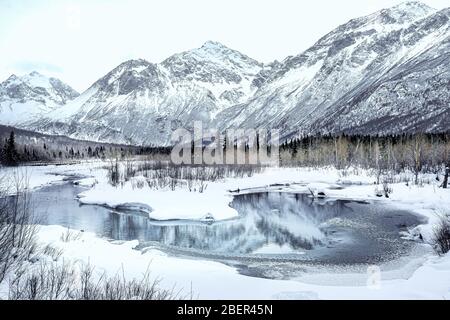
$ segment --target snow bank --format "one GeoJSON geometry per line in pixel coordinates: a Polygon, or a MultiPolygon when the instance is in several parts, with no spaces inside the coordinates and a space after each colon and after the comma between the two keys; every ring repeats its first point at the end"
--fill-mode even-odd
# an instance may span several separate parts
{"type": "Polygon", "coordinates": [[[98,183],[97,179],[93,177],[88,177],[90,178],[85,178],[73,181],[74,184],[86,187],[92,187],[96,184],[98,183]]]}
{"type": "Polygon", "coordinates": [[[194,219],[199,220],[210,214],[217,220],[232,218],[239,214],[235,210],[228,206],[232,199],[218,184],[208,185],[208,191],[202,193],[194,192],[190,192],[186,189],[168,190],[153,190],[146,186],[143,189],[133,188],[131,183],[127,183],[122,187],[114,187],[108,184],[104,184],[98,185],[89,190],[79,194],[79,202],[86,204],[99,204],[115,208],[120,207],[126,207],[132,204],[140,203],[151,209],[148,213],[150,218],[159,220],[176,219],[194,219]]]}
{"type": "MultiPolygon", "coordinates": [[[[12,193],[13,190],[14,181],[18,179],[25,183],[30,190],[42,187],[50,184],[61,183],[66,178],[71,176],[90,177],[106,175],[106,170],[101,168],[107,163],[99,160],[93,160],[89,161],[83,161],[78,164],[62,165],[30,166],[8,167],[0,167],[0,186],[10,187],[12,193]]],[[[88,185],[87,180],[82,180],[86,182],[79,181],[88,185]]]]}
{"type": "Polygon", "coordinates": [[[169,289],[173,288],[184,289],[184,293],[190,293],[191,287],[196,297],[203,299],[446,299],[450,298],[450,254],[442,257],[433,256],[422,266],[417,269],[409,279],[384,280],[384,271],[381,272],[381,282],[375,285],[356,285],[352,280],[356,275],[372,284],[370,276],[365,274],[355,275],[341,270],[332,274],[322,274],[318,276],[323,279],[342,279],[343,285],[337,286],[310,284],[293,280],[275,280],[250,277],[239,274],[235,268],[216,262],[171,257],[155,249],[151,249],[144,252],[133,250],[139,242],[133,241],[115,244],[99,238],[93,234],[84,232],[77,240],[66,242],[61,241],[61,235],[68,230],[58,226],[42,226],[39,232],[38,237],[41,242],[64,250],[60,260],[80,261],[92,264],[99,273],[106,272],[111,275],[124,271],[127,278],[140,278],[149,267],[152,276],[162,278],[161,287],[169,289]]]}
{"type": "Polygon", "coordinates": [[[375,189],[380,187],[374,184],[375,180],[367,171],[354,169],[346,172],[344,177],[341,172],[333,168],[310,169],[306,168],[269,168],[262,172],[246,178],[228,178],[221,181],[207,182],[207,186],[203,193],[191,192],[185,187],[178,187],[174,190],[166,189],[152,189],[145,183],[138,184],[135,180],[144,179],[143,177],[136,177],[132,180],[116,187],[111,186],[98,170],[94,172],[99,183],[89,190],[82,192],[79,196],[80,203],[105,205],[114,208],[125,207],[129,204],[142,204],[144,208],[151,208],[143,211],[148,213],[150,218],[159,220],[180,219],[201,219],[207,216],[212,216],[216,220],[235,218],[239,214],[233,209],[229,205],[234,195],[251,192],[264,192],[268,191],[285,192],[312,193],[316,196],[320,191],[328,198],[382,201],[397,205],[409,206],[409,210],[434,209],[440,206],[450,208],[450,189],[438,188],[436,183],[427,184],[419,186],[403,183],[397,183],[390,185],[392,192],[389,198],[380,198],[376,196],[375,189]]]}

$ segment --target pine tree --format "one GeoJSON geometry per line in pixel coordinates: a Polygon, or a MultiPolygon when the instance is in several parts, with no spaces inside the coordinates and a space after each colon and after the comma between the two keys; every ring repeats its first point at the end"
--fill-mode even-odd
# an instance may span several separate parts
{"type": "Polygon", "coordinates": [[[9,139],[7,139],[4,152],[5,156],[5,164],[11,166],[17,165],[18,161],[18,155],[15,144],[15,138],[14,131],[11,131],[9,139]]]}

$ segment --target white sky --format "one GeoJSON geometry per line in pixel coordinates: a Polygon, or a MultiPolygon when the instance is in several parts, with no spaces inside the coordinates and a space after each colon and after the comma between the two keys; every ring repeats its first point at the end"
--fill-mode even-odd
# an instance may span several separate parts
{"type": "MultiPolygon", "coordinates": [[[[152,62],[159,62],[175,53],[201,46],[207,40],[218,41],[249,56],[262,62],[281,60],[287,56],[299,54],[328,32],[350,19],[401,3],[402,0],[214,0],[88,0],[81,1],[46,0],[0,0],[0,82],[13,73],[20,75],[35,70],[47,75],[58,77],[79,91],[87,89],[91,84],[123,61],[134,58],[143,58],[152,62]]],[[[438,10],[449,6],[449,0],[422,0],[438,10]]]]}

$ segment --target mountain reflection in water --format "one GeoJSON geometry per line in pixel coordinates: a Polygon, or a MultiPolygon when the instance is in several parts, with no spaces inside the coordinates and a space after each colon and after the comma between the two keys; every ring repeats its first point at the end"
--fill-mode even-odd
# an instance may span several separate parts
{"type": "Polygon", "coordinates": [[[100,206],[80,205],[74,197],[84,189],[70,184],[65,184],[41,189],[33,193],[34,204],[38,215],[43,224],[60,225],[74,229],[90,231],[111,239],[120,240],[132,240],[137,239],[141,242],[158,243],[163,246],[216,254],[258,255],[283,255],[296,256],[305,255],[314,256],[314,252],[321,252],[329,255],[328,251],[332,250],[347,258],[338,261],[368,260],[372,256],[378,257],[393,249],[394,245],[404,243],[399,240],[399,225],[405,227],[419,223],[418,218],[406,212],[398,211],[390,211],[372,204],[340,200],[329,201],[313,199],[304,194],[271,192],[236,195],[230,205],[239,212],[239,218],[209,224],[197,221],[155,221],[138,212],[128,211],[119,212],[100,206]]]}

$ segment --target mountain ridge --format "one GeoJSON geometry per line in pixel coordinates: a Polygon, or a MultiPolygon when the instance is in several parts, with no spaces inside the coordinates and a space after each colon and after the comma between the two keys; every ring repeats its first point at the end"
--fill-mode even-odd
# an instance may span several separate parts
{"type": "Polygon", "coordinates": [[[385,134],[420,131],[444,131],[450,129],[450,124],[444,119],[449,113],[450,71],[448,66],[450,47],[449,8],[437,11],[419,2],[406,2],[344,23],[322,37],[312,46],[300,54],[267,64],[259,62],[218,42],[208,40],[201,47],[174,54],[161,62],[155,63],[140,59],[125,61],[99,79],[86,90],[61,106],[43,114],[37,120],[22,122],[18,126],[47,133],[67,135],[76,138],[149,145],[169,145],[172,131],[180,127],[191,128],[193,121],[203,121],[205,127],[216,127],[222,130],[229,128],[279,128],[283,137],[305,134],[345,133],[385,134]]]}

